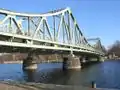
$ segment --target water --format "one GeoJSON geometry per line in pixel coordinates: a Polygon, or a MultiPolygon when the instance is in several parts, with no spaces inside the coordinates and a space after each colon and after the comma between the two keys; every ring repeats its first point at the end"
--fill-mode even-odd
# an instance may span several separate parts
{"type": "Polygon", "coordinates": [[[77,70],[73,70],[63,71],[62,68],[62,63],[46,63],[40,64],[38,65],[38,69],[35,71],[29,71],[23,72],[22,69],[22,65],[20,64],[0,64],[0,78],[1,82],[3,79],[4,81],[13,80],[21,82],[33,82],[50,83],[56,84],[69,85],[78,85],[89,86],[92,81],[95,81],[97,85],[97,87],[102,88],[115,88],[120,89],[120,61],[118,60],[115,60],[111,61],[106,61],[102,63],[98,63],[87,67],[82,69],[81,71],[77,70]]]}

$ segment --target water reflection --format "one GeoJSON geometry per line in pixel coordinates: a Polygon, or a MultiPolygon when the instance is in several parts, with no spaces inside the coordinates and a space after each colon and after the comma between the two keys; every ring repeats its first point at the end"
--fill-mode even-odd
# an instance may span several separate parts
{"type": "Polygon", "coordinates": [[[36,70],[23,70],[24,74],[24,77],[25,81],[30,82],[34,82],[35,78],[35,76],[36,70]]]}
{"type": "Polygon", "coordinates": [[[49,69],[34,71],[24,71],[25,75],[24,77],[27,82],[36,82],[47,83],[52,84],[50,83],[55,84],[70,85],[81,85],[79,84],[85,85],[89,83],[85,82],[83,82],[85,81],[81,79],[84,78],[88,77],[87,75],[83,75],[79,73],[83,72],[85,71],[77,70],[64,70],[61,68],[53,68],[55,69],[51,68],[53,69],[49,69]]]}

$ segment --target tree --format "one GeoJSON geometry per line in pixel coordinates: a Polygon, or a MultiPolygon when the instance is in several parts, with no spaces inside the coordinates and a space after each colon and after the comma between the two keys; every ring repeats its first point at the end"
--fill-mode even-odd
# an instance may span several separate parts
{"type": "Polygon", "coordinates": [[[109,48],[107,52],[109,53],[107,54],[115,54],[116,56],[120,56],[120,41],[118,40],[116,40],[114,44],[109,48]]]}

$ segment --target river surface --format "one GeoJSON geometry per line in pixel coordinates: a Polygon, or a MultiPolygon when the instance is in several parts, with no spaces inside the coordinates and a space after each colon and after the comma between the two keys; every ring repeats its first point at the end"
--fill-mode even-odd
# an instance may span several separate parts
{"type": "Polygon", "coordinates": [[[46,63],[38,64],[38,69],[35,71],[23,71],[22,68],[22,64],[0,64],[0,80],[3,81],[3,80],[6,81],[13,80],[21,82],[35,82],[55,84],[70,85],[78,85],[89,86],[92,81],[95,81],[97,85],[97,87],[102,88],[115,88],[120,89],[120,61],[118,60],[109,60],[111,61],[106,61],[102,63],[99,63],[86,67],[79,71],[80,70],[73,70],[63,71],[62,68],[62,63],[46,63]]]}

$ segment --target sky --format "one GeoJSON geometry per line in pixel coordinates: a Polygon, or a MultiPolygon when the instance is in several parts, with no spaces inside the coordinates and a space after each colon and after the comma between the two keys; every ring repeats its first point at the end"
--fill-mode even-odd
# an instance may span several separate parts
{"type": "Polygon", "coordinates": [[[101,40],[102,44],[106,47],[110,46],[112,44],[117,40],[120,40],[120,0],[1,0],[0,3],[0,8],[2,8],[15,11],[17,12],[21,12],[38,13],[42,13],[47,12],[51,10],[54,10],[62,8],[70,7],[74,16],[75,17],[80,28],[86,38],[94,38],[99,37],[101,40]]]}

